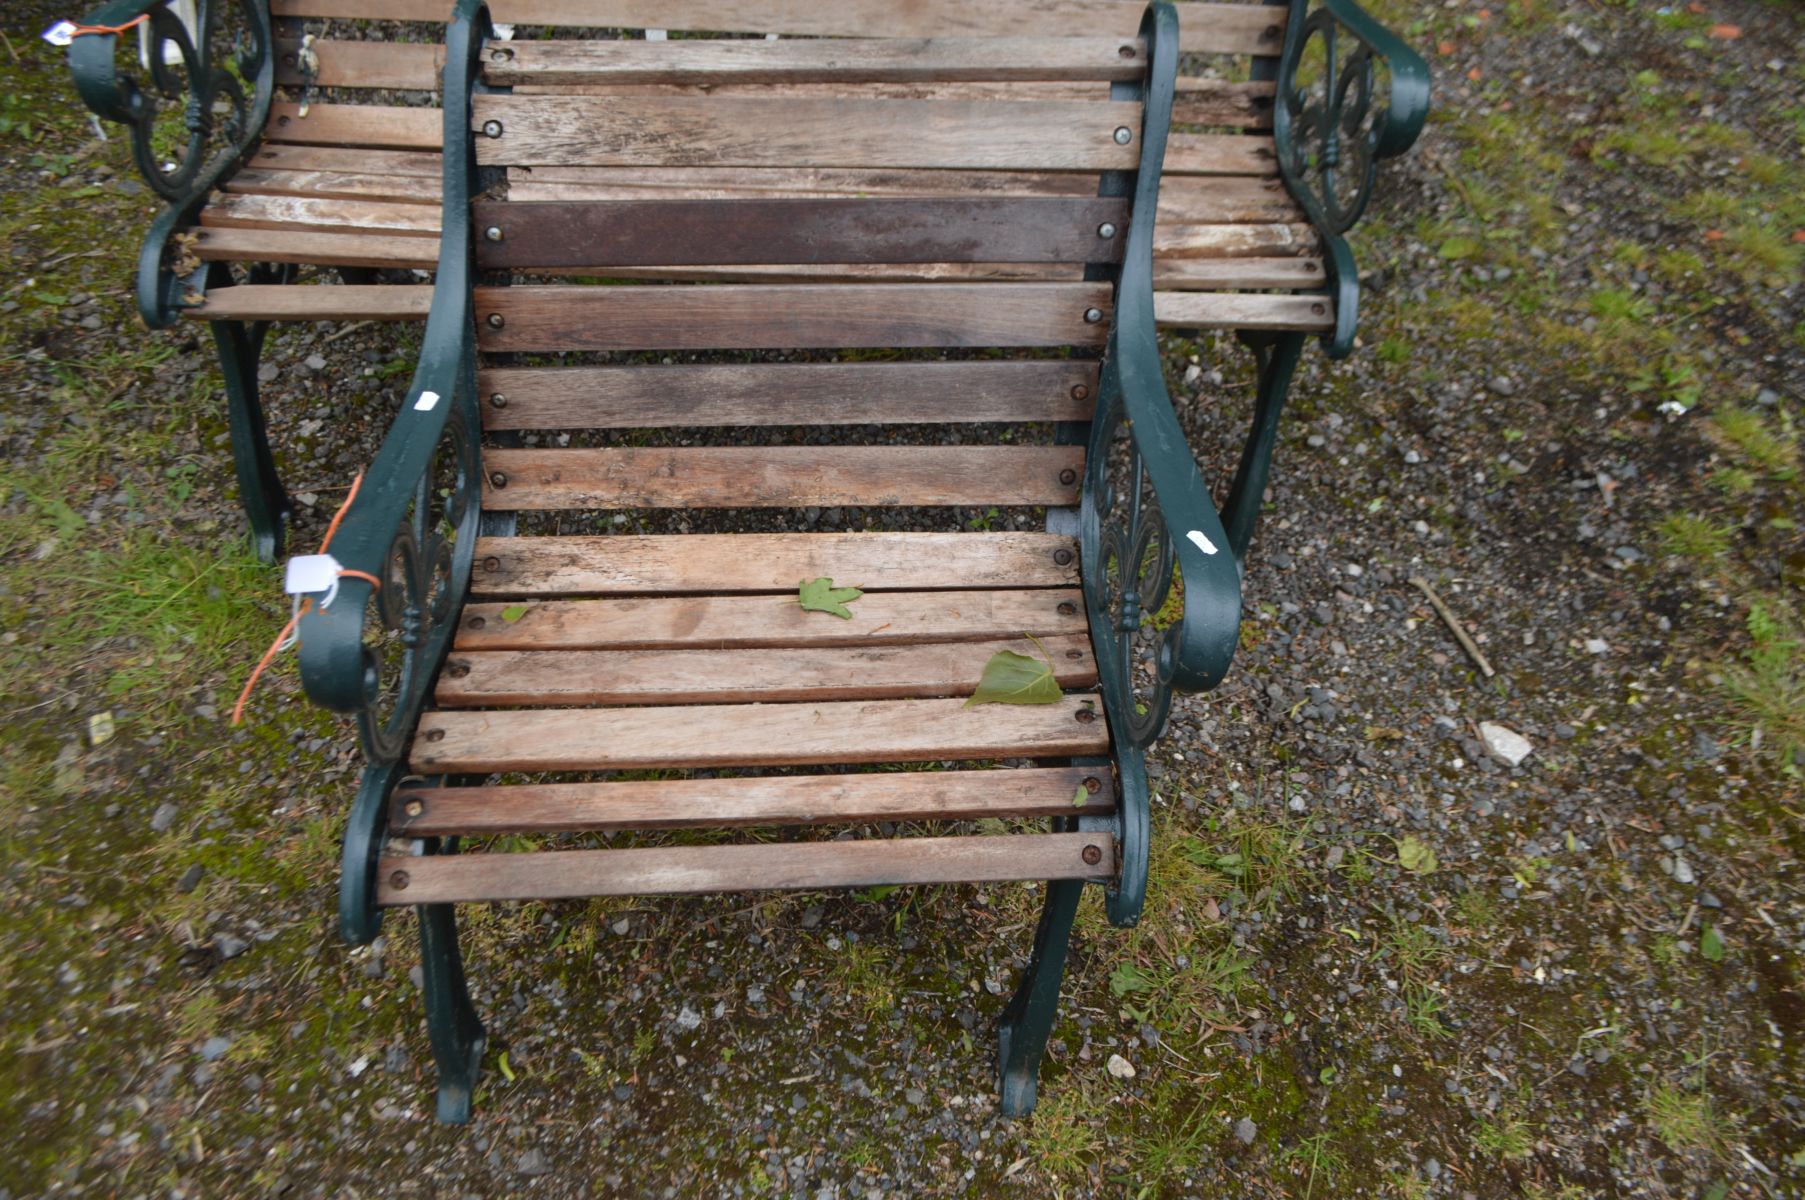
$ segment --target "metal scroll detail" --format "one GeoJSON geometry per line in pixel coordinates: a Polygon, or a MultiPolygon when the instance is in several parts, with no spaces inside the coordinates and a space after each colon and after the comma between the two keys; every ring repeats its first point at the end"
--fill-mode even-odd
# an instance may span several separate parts
{"type": "Polygon", "coordinates": [[[151,189],[170,204],[151,226],[140,254],[138,288],[140,314],[152,328],[174,323],[183,304],[180,277],[194,272],[200,264],[186,261],[173,235],[193,218],[217,184],[243,162],[257,144],[269,112],[274,79],[272,23],[264,0],[198,0],[197,41],[163,0],[115,0],[84,17],[84,25],[116,29],[142,18],[147,37],[146,85],[120,73],[117,33],[86,33],[73,38],[67,56],[79,94],[94,114],[127,127],[137,168],[151,189]]]}
{"type": "Polygon", "coordinates": [[[1309,0],[1291,0],[1289,26],[1277,69],[1274,133],[1279,169],[1284,182],[1323,239],[1329,291],[1335,302],[1336,327],[1322,339],[1332,359],[1350,353],[1358,314],[1358,277],[1351,251],[1342,236],[1357,222],[1371,196],[1379,160],[1403,153],[1414,142],[1426,118],[1429,100],[1428,70],[1420,57],[1350,0],[1326,0],[1312,12],[1309,0]]]}

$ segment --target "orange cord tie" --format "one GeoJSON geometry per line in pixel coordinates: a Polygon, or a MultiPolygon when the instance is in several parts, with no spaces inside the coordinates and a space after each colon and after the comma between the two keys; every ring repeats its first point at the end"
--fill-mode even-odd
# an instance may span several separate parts
{"type": "Polygon", "coordinates": [[[47,27],[40,36],[54,46],[67,47],[77,36],[90,35],[114,35],[123,33],[146,22],[151,14],[146,12],[118,26],[84,25],[66,20],[60,20],[47,27]]]}
{"type": "MultiPolygon", "coordinates": [[[[279,654],[296,643],[300,619],[313,610],[313,598],[297,594],[290,617],[254,668],[243,689],[232,713],[232,725],[241,724],[244,710],[257,682],[279,654]]],[[[325,556],[345,516],[360,489],[364,473],[358,472],[345,498],[331,520],[319,548],[318,555],[325,556]]],[[[339,578],[351,577],[368,582],[374,589],[380,589],[382,582],[378,577],[363,571],[339,567],[335,564],[334,578],[319,606],[322,612],[336,599],[339,578]]]]}

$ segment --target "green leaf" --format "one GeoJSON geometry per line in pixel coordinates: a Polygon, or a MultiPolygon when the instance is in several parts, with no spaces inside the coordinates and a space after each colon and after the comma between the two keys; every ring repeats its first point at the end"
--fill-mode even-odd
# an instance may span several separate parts
{"type": "Polygon", "coordinates": [[[966,707],[988,703],[999,703],[1025,705],[1057,703],[1063,694],[1050,663],[1003,649],[993,654],[986,664],[976,691],[966,703],[966,707]]]}
{"type": "Polygon", "coordinates": [[[1073,802],[1074,807],[1081,807],[1086,804],[1090,795],[1089,789],[1081,782],[1077,787],[1074,795],[1073,802]]]}
{"type": "Polygon", "coordinates": [[[1480,249],[1478,242],[1471,238],[1462,236],[1451,236],[1444,240],[1438,248],[1438,256],[1447,259],[1462,259],[1476,256],[1480,249]]]}
{"type": "Polygon", "coordinates": [[[515,1075],[510,1066],[507,1053],[503,1052],[499,1057],[497,1063],[498,1070],[509,1083],[515,1081],[515,1075]]]}
{"type": "Polygon", "coordinates": [[[1124,962],[1112,971],[1108,981],[1112,992],[1117,998],[1134,993],[1148,992],[1156,989],[1157,981],[1151,974],[1132,962],[1124,962]]]}
{"type": "Polygon", "coordinates": [[[864,595],[860,589],[852,587],[834,588],[831,577],[821,577],[800,582],[798,594],[799,602],[803,610],[824,612],[848,620],[853,617],[846,604],[864,595]]]}
{"type": "Polygon", "coordinates": [[[1709,962],[1719,962],[1725,957],[1725,944],[1716,926],[1706,926],[1700,940],[1700,954],[1709,962]]]}
{"type": "Polygon", "coordinates": [[[529,608],[525,605],[515,604],[502,609],[499,615],[504,622],[509,623],[517,622],[525,616],[529,608]]]}
{"type": "Polygon", "coordinates": [[[1428,846],[1412,835],[1407,835],[1397,842],[1398,861],[1406,870],[1420,874],[1429,874],[1435,872],[1439,865],[1435,853],[1428,846]]]}

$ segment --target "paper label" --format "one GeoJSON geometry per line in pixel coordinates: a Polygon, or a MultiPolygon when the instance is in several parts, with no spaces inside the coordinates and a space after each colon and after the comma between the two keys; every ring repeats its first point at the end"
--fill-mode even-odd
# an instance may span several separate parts
{"type": "Polygon", "coordinates": [[[413,406],[416,411],[429,411],[433,409],[441,398],[438,393],[428,390],[421,393],[413,406]]]}
{"type": "Polygon", "coordinates": [[[60,20],[47,27],[40,36],[52,46],[65,47],[70,45],[78,27],[73,22],[66,20],[60,20]]]}
{"type": "Polygon", "coordinates": [[[341,567],[338,561],[329,554],[295,556],[287,561],[284,582],[284,592],[293,595],[310,594],[330,590],[336,583],[341,567]]]}
{"type": "Polygon", "coordinates": [[[1186,537],[1203,552],[1208,555],[1215,555],[1219,550],[1208,537],[1198,530],[1193,530],[1187,533],[1186,537]]]}

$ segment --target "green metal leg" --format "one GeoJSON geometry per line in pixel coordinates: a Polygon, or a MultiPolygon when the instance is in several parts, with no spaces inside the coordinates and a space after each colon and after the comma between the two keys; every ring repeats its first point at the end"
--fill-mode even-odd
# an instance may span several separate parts
{"type": "Polygon", "coordinates": [[[1053,1024],[1071,931],[1083,884],[1076,880],[1050,881],[1031,957],[1016,991],[998,1024],[1001,1112],[1010,1118],[1031,1114],[1036,1102],[1038,1070],[1053,1024]]]}
{"type": "Polygon", "coordinates": [[[267,324],[217,321],[210,323],[224,377],[228,403],[229,426],[241,503],[248,519],[256,553],[265,563],[274,563],[282,555],[291,508],[274,463],[258,387],[258,362],[267,324]]]}
{"type": "Polygon", "coordinates": [[[485,1043],[485,1031],[470,1000],[459,949],[454,905],[419,905],[425,1008],[430,1039],[439,1075],[437,1118],[441,1123],[465,1125],[470,1120],[473,1095],[485,1043]]]}
{"type": "Polygon", "coordinates": [[[1240,337],[1254,351],[1258,364],[1258,391],[1252,428],[1222,511],[1222,523],[1236,560],[1244,561],[1266,488],[1277,431],[1289,386],[1306,337],[1297,331],[1278,334],[1244,333],[1240,337]]]}

